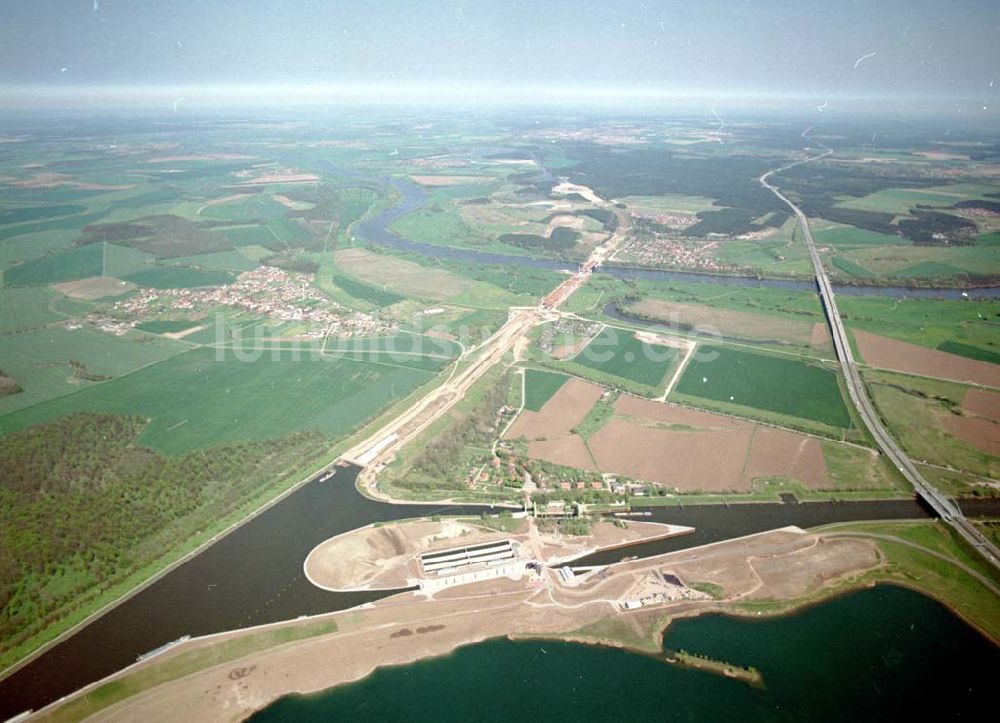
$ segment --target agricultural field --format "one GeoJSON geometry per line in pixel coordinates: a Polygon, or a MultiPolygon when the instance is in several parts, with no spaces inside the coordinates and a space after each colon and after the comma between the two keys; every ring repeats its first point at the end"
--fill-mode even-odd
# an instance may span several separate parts
{"type": "Polygon", "coordinates": [[[569,361],[574,367],[578,366],[653,389],[659,388],[665,377],[680,360],[682,353],[678,348],[662,346],[641,341],[632,332],[607,325],[579,354],[569,361]]]}
{"type": "Polygon", "coordinates": [[[666,301],[659,298],[648,298],[623,308],[627,313],[642,320],[666,325],[678,331],[691,332],[699,336],[710,337],[716,333],[727,339],[743,341],[754,344],[788,346],[827,352],[831,351],[828,333],[823,322],[819,320],[814,321],[803,315],[781,315],[770,313],[766,310],[760,312],[713,306],[666,301]]]}
{"type": "Polygon", "coordinates": [[[529,368],[524,371],[525,396],[524,403],[524,408],[529,411],[538,412],[559,389],[565,384],[568,379],[565,375],[529,368]]]}
{"type": "Polygon", "coordinates": [[[331,282],[353,298],[369,302],[381,307],[388,306],[402,300],[402,296],[382,290],[374,286],[359,282],[347,276],[340,274],[333,274],[330,278],[331,282]]]}
{"type": "Polygon", "coordinates": [[[839,250],[845,250],[869,246],[885,246],[898,244],[900,240],[898,236],[875,232],[851,226],[836,225],[812,231],[814,239],[819,246],[832,246],[839,250]]]}
{"type": "Polygon", "coordinates": [[[963,246],[936,246],[902,245],[898,239],[895,244],[858,246],[824,257],[831,274],[840,280],[881,278],[886,280],[901,279],[929,280],[979,276],[1000,273],[1000,263],[995,252],[988,246],[969,245],[963,246]]]}
{"type": "Polygon", "coordinates": [[[859,198],[853,197],[845,198],[839,205],[846,208],[899,215],[909,215],[917,205],[947,208],[958,202],[972,200],[991,200],[988,194],[997,192],[996,186],[965,183],[960,183],[924,188],[888,188],[859,198]]]}
{"type": "Polygon", "coordinates": [[[3,275],[5,284],[13,286],[36,286],[100,276],[118,277],[143,271],[147,268],[153,257],[141,251],[112,244],[94,243],[38,257],[6,269],[3,275]]]}
{"type": "Polygon", "coordinates": [[[191,267],[205,271],[225,271],[235,273],[253,270],[260,265],[257,261],[250,258],[242,251],[231,250],[183,257],[174,257],[165,262],[172,266],[191,267]]]}
{"type": "Polygon", "coordinates": [[[180,343],[164,339],[145,338],[137,334],[119,338],[88,328],[69,330],[57,327],[25,331],[5,337],[0,345],[0,368],[15,379],[24,391],[0,399],[0,415],[56,397],[86,391],[102,381],[127,375],[147,365],[156,363],[184,351],[187,347],[180,343]]]}
{"type": "Polygon", "coordinates": [[[764,276],[783,277],[809,277],[812,272],[812,267],[805,244],[798,239],[795,229],[796,223],[794,219],[788,219],[779,228],[755,232],[750,238],[736,238],[725,241],[714,257],[721,266],[758,273],[764,276]]]}
{"type": "Polygon", "coordinates": [[[952,354],[942,350],[926,348],[859,330],[855,330],[852,335],[862,360],[870,366],[923,376],[939,378],[1000,388],[1000,365],[972,357],[970,352],[974,347],[961,347],[967,352],[963,355],[952,354]]]}
{"type": "Polygon", "coordinates": [[[126,281],[133,283],[139,286],[157,289],[192,288],[211,286],[219,286],[234,283],[236,276],[232,272],[218,270],[208,271],[193,268],[156,265],[121,277],[126,281]]]}
{"type": "Polygon", "coordinates": [[[272,253],[286,249],[285,244],[277,239],[268,226],[255,224],[256,225],[225,227],[214,230],[213,233],[223,236],[229,243],[238,248],[250,246],[260,246],[267,247],[272,253]]]}
{"type": "Polygon", "coordinates": [[[482,309],[505,309],[514,305],[535,303],[538,296],[551,290],[559,282],[554,274],[533,271],[512,277],[506,276],[504,267],[482,267],[456,262],[441,262],[418,255],[402,256],[357,248],[334,251],[330,282],[323,288],[329,288],[335,299],[340,287],[333,283],[332,274],[343,276],[387,294],[430,302],[446,302],[451,305],[482,309]]]}
{"type": "Polygon", "coordinates": [[[994,364],[1000,364],[1000,353],[991,350],[983,349],[954,341],[947,341],[937,345],[936,349],[946,353],[961,356],[978,361],[988,362],[994,364]]]}
{"type": "Polygon", "coordinates": [[[614,200],[624,204],[631,212],[647,214],[672,214],[695,215],[702,211],[719,210],[715,199],[696,196],[689,196],[678,194],[667,194],[660,196],[629,196],[614,200]]]}
{"type": "Polygon", "coordinates": [[[0,334],[39,328],[65,317],[52,310],[50,306],[58,297],[57,293],[45,287],[14,288],[0,287],[0,334]]]}
{"type": "Polygon", "coordinates": [[[154,320],[135,325],[137,330],[157,334],[175,334],[198,326],[198,322],[189,320],[154,320]]]}
{"type": "Polygon", "coordinates": [[[336,268],[364,285],[390,293],[416,297],[439,301],[449,300],[466,290],[468,283],[444,270],[431,268],[394,256],[376,253],[362,249],[345,249],[336,251],[333,255],[336,268]]]}
{"type": "Polygon", "coordinates": [[[852,427],[852,421],[842,396],[835,370],[794,357],[768,355],[720,346],[703,345],[699,346],[699,353],[688,365],[671,395],[672,399],[698,404],[708,403],[726,410],[740,410],[753,416],[774,414],[782,418],[816,423],[839,433],[852,427]]]}
{"type": "Polygon", "coordinates": [[[915,461],[948,467],[958,471],[996,479],[1000,473],[1000,394],[942,380],[921,378],[881,371],[868,370],[863,374],[876,407],[903,448],[915,461]]]}
{"type": "Polygon", "coordinates": [[[838,306],[845,324],[849,329],[865,331],[912,344],[938,349],[942,344],[957,343],[987,352],[1000,348],[1000,330],[997,326],[1000,314],[995,301],[971,299],[925,299],[905,298],[901,299],[873,296],[838,295],[838,306]]]}
{"type": "MultiPolygon", "coordinates": [[[[289,349],[241,356],[234,350],[196,349],[139,369],[133,373],[0,417],[0,433],[5,434],[78,411],[109,412],[142,416],[151,419],[139,438],[141,443],[172,455],[222,444],[260,440],[297,431],[316,431],[328,437],[340,437],[374,416],[380,409],[431,379],[447,359],[417,356],[414,361],[401,360],[398,355],[368,354],[368,361],[356,361],[345,355],[331,355],[318,361],[305,354],[295,362],[289,349]]],[[[0,367],[17,375],[12,365],[4,361],[0,367]]]]}
{"type": "Polygon", "coordinates": [[[898,494],[898,486],[888,468],[872,450],[764,426],[748,421],[623,394],[618,395],[586,382],[571,379],[536,411],[521,412],[506,438],[524,447],[529,458],[565,468],[619,475],[629,479],[653,484],[680,494],[743,495],[771,499],[784,491],[807,497],[833,492],[898,494]]]}

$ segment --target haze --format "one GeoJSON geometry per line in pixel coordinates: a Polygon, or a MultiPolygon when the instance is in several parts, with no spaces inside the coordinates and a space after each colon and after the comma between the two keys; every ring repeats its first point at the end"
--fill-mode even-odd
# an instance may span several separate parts
{"type": "Polygon", "coordinates": [[[180,92],[204,103],[219,96],[292,100],[321,95],[480,99],[515,98],[710,98],[717,104],[729,99],[764,98],[807,111],[832,99],[904,113],[932,106],[955,113],[990,115],[999,56],[996,40],[1000,26],[1000,6],[987,0],[944,4],[933,0],[874,2],[644,2],[592,3],[558,0],[548,3],[474,1],[418,3],[395,0],[377,3],[306,0],[157,0],[6,0],[0,25],[0,76],[5,104],[57,105],[95,96],[155,99],[180,92]]]}

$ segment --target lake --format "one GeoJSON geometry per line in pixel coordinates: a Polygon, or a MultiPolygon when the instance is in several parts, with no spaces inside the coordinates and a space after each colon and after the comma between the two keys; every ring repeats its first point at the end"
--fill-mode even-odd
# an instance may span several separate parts
{"type": "Polygon", "coordinates": [[[759,668],[764,677],[764,689],[710,673],[672,666],[657,658],[612,649],[547,641],[515,642],[496,640],[463,648],[446,657],[378,671],[362,681],[312,696],[294,696],[281,699],[249,719],[256,722],[404,720],[453,721],[630,721],[824,721],[970,718],[996,704],[995,672],[1000,668],[1000,649],[937,602],[909,590],[892,586],[882,586],[840,597],[790,616],[760,620],[713,615],[679,621],[668,629],[663,645],[759,668]]]}

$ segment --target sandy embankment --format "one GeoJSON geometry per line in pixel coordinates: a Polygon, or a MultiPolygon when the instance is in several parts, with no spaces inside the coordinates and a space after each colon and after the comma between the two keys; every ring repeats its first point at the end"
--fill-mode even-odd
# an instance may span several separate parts
{"type": "Polygon", "coordinates": [[[366,527],[338,535],[323,542],[311,551],[304,562],[304,573],[311,583],[326,590],[339,591],[398,589],[417,585],[424,576],[418,558],[424,552],[510,540],[517,542],[524,557],[540,560],[547,564],[579,557],[600,550],[689,533],[693,528],[631,520],[623,528],[606,521],[596,521],[589,536],[565,536],[556,531],[540,532],[534,519],[508,520],[509,531],[499,531],[484,527],[473,520],[446,519],[437,521],[422,519],[366,527]]]}
{"type": "MultiPolygon", "coordinates": [[[[669,570],[687,582],[711,582],[722,587],[727,601],[804,597],[882,563],[877,548],[870,541],[848,538],[826,538],[791,527],[693,549],[614,565],[610,575],[597,577],[573,589],[561,588],[551,572],[541,581],[504,582],[501,588],[485,582],[469,587],[466,596],[426,601],[407,593],[329,616],[338,624],[337,632],[256,652],[155,686],[96,713],[92,720],[220,721],[239,720],[286,694],[314,692],[362,678],[379,666],[403,664],[447,653],[460,646],[504,635],[578,636],[573,632],[610,615],[621,615],[646,629],[659,630],[655,623],[671,616],[725,609],[725,602],[687,599],[630,612],[620,612],[617,602],[637,587],[669,570]]],[[[133,677],[188,652],[212,647],[226,640],[254,634],[243,631],[185,643],[129,671],[133,677]]],[[[308,621],[295,621],[286,625],[308,625],[308,621]]]]}

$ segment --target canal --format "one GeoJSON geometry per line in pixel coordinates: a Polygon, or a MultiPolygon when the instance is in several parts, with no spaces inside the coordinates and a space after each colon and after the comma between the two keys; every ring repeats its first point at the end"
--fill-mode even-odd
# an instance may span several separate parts
{"type": "MultiPolygon", "coordinates": [[[[356,467],[344,467],[328,481],[313,480],[59,644],[0,681],[0,719],[41,706],[131,664],[140,655],[185,635],[196,636],[344,609],[381,597],[384,593],[333,593],[314,588],[303,576],[302,565],[309,550],[327,538],[368,524],[438,514],[482,514],[491,508],[379,503],[363,496],[355,488],[356,467]]],[[[694,534],[600,553],[578,561],[584,565],[617,561],[627,555],[652,555],[788,525],[805,527],[850,520],[902,519],[928,516],[919,502],[909,500],[787,504],[774,503],[650,508],[653,520],[696,527],[694,534]]],[[[995,503],[968,512],[998,511],[995,503]]]]}

